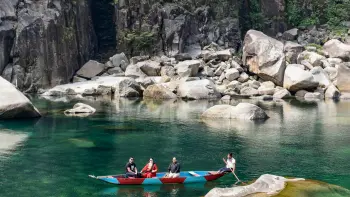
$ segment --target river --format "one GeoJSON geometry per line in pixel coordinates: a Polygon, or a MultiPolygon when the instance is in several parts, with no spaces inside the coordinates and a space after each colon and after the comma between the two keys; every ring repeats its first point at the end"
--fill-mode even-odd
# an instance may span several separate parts
{"type": "MultiPolygon", "coordinates": [[[[134,157],[139,168],[143,167],[150,157],[154,158],[161,171],[165,171],[174,156],[178,158],[183,170],[216,170],[223,166],[222,158],[229,152],[233,153],[237,161],[237,174],[240,179],[247,181],[253,180],[266,173],[291,177],[300,177],[323,181],[350,189],[350,101],[335,102],[331,101],[308,102],[293,100],[279,102],[251,100],[243,101],[258,104],[271,117],[263,122],[223,121],[202,122],[200,115],[206,109],[222,101],[167,101],[161,102],[142,100],[131,100],[123,99],[111,101],[107,99],[93,99],[84,102],[98,109],[96,114],[84,118],[64,116],[63,110],[72,107],[76,100],[49,101],[41,98],[33,97],[33,102],[45,116],[36,120],[0,121],[0,189],[2,197],[27,196],[45,197],[52,196],[62,197],[71,196],[166,196],[177,197],[204,196],[212,187],[229,187],[236,181],[231,174],[216,181],[205,184],[152,186],[126,186],[118,187],[89,178],[88,174],[101,175],[116,174],[124,172],[124,167],[130,156],[134,157]]],[[[234,105],[242,100],[235,100],[230,103],[234,105]]]]}

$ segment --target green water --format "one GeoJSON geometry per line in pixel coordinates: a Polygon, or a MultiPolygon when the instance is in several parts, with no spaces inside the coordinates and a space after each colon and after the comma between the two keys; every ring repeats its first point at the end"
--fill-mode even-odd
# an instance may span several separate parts
{"type": "MultiPolygon", "coordinates": [[[[33,98],[34,103],[44,115],[42,119],[32,120],[0,121],[0,132],[27,137],[10,150],[0,150],[0,189],[2,197],[27,196],[45,197],[52,196],[142,196],[203,196],[213,187],[230,187],[235,181],[233,175],[228,175],[216,181],[205,184],[152,186],[128,186],[118,187],[88,178],[87,174],[102,175],[122,173],[129,156],[135,157],[138,168],[143,167],[149,157],[153,157],[162,172],[166,169],[172,157],[176,156],[182,165],[182,170],[215,170],[223,166],[222,159],[228,151],[233,153],[237,161],[237,174],[240,179],[247,181],[257,178],[262,174],[269,173],[282,176],[301,177],[323,181],[350,189],[350,102],[323,102],[307,103],[294,100],[286,102],[264,102],[249,100],[264,109],[271,118],[264,122],[225,121],[221,122],[201,122],[200,115],[205,109],[219,102],[199,101],[168,101],[163,103],[148,101],[127,100],[123,99],[114,101],[102,100],[84,102],[97,108],[98,112],[88,118],[66,117],[61,111],[71,107],[77,101],[63,102],[51,102],[43,99],[33,98]]],[[[0,142],[7,141],[0,138],[0,142]]],[[[238,100],[231,104],[237,104],[238,100]]]]}

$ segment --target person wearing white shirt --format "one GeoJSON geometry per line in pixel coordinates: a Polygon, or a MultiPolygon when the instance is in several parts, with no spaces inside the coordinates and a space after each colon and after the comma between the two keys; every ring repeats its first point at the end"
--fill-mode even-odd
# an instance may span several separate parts
{"type": "Polygon", "coordinates": [[[226,166],[220,169],[219,169],[218,173],[221,173],[232,172],[230,171],[234,172],[235,170],[235,166],[236,162],[234,158],[233,159],[233,154],[231,153],[230,152],[227,156],[227,157],[226,161],[223,157],[223,160],[226,165],[226,166]]]}

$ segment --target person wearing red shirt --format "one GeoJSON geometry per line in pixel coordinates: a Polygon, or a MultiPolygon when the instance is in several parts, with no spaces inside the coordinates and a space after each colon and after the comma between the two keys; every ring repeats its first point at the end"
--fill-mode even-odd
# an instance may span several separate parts
{"type": "Polygon", "coordinates": [[[143,169],[141,171],[143,177],[145,178],[149,178],[156,177],[156,172],[157,174],[158,169],[157,165],[154,162],[152,158],[150,158],[149,163],[147,163],[143,169]]]}

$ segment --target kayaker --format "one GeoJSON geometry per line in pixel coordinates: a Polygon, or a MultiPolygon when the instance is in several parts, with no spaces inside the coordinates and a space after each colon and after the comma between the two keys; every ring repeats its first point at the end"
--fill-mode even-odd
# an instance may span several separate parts
{"type": "Polygon", "coordinates": [[[168,172],[170,172],[165,176],[168,178],[176,178],[180,176],[180,164],[175,157],[173,157],[172,162],[169,166],[168,168],[168,172]]]}
{"type": "Polygon", "coordinates": [[[227,157],[226,161],[223,157],[223,160],[226,165],[226,166],[220,169],[219,169],[218,173],[219,173],[232,172],[230,171],[234,172],[235,170],[235,166],[236,162],[234,158],[233,159],[233,154],[231,153],[230,152],[227,156],[227,157]]]}
{"type": "Polygon", "coordinates": [[[138,173],[136,165],[134,162],[134,158],[130,157],[129,160],[129,161],[126,165],[125,169],[126,171],[125,176],[126,174],[126,178],[131,177],[137,178],[141,176],[138,173]]]}
{"type": "Polygon", "coordinates": [[[149,161],[144,167],[141,171],[142,176],[145,178],[149,178],[156,177],[156,174],[158,170],[158,168],[156,164],[152,158],[150,158],[149,161]]]}

